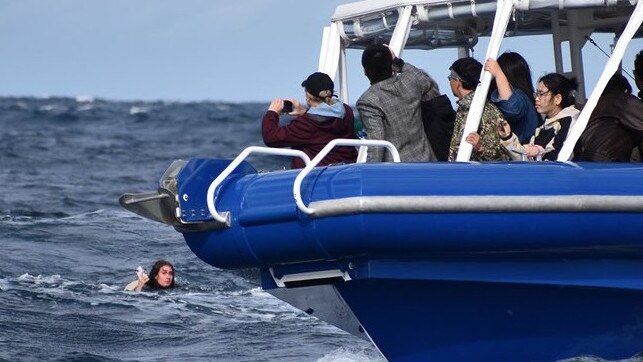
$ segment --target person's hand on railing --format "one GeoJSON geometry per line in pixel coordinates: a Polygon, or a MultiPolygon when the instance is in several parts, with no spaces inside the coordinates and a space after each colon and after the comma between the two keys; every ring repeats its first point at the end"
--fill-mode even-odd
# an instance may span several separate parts
{"type": "Polygon", "coordinates": [[[498,63],[495,59],[491,58],[489,58],[485,61],[484,66],[484,70],[488,71],[494,78],[497,77],[497,74],[502,71],[498,63]]]}
{"type": "Polygon", "coordinates": [[[475,132],[471,132],[465,139],[465,141],[473,146],[473,150],[478,153],[483,151],[483,147],[481,143],[480,142],[480,136],[479,134],[475,132]]]}

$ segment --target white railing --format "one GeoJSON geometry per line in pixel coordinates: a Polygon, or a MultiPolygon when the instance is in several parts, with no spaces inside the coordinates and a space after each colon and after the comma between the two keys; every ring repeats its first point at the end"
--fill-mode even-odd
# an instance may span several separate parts
{"type": "Polygon", "coordinates": [[[307,207],[303,202],[301,195],[301,184],[303,180],[318,163],[336,146],[363,146],[382,147],[386,148],[391,154],[394,162],[400,162],[399,153],[393,144],[387,141],[379,140],[340,139],[336,139],[329,142],[306,166],[297,176],[295,179],[293,187],[293,194],[296,203],[299,209],[306,214],[310,215],[314,213],[313,209],[307,207]]]}
{"type": "Polygon", "coordinates": [[[315,211],[307,207],[303,202],[301,195],[301,183],[314,167],[318,165],[321,161],[334,147],[341,146],[359,146],[384,147],[390,152],[394,162],[400,162],[400,157],[398,152],[394,145],[388,141],[376,140],[342,139],[336,139],[331,141],[311,160],[304,152],[297,150],[254,146],[248,147],[241,152],[211,183],[207,192],[207,203],[208,209],[214,220],[230,226],[230,216],[229,212],[224,212],[220,213],[216,208],[216,201],[215,192],[219,185],[251,154],[262,154],[282,156],[298,157],[302,159],[306,165],[296,177],[293,186],[293,196],[298,207],[301,211],[309,215],[315,211]]]}
{"type": "Polygon", "coordinates": [[[230,216],[227,212],[220,214],[216,209],[216,203],[215,192],[217,188],[250,154],[261,154],[296,157],[302,158],[304,162],[307,166],[311,161],[310,158],[303,152],[298,150],[274,148],[266,147],[252,146],[246,148],[216,177],[210,185],[207,192],[207,204],[209,212],[216,221],[230,225],[230,216]]]}
{"type": "MultiPolygon", "coordinates": [[[[480,80],[475,90],[475,94],[470,107],[459,145],[458,152],[456,159],[457,162],[466,162],[470,160],[472,149],[472,145],[465,141],[469,133],[478,131],[481,116],[483,112],[487,97],[487,93],[491,82],[492,74],[484,69],[481,73],[480,80]]],[[[513,11],[513,0],[497,0],[497,10],[494,18],[494,22],[491,36],[485,59],[491,58],[496,59],[498,55],[503,38],[513,11]]]]}

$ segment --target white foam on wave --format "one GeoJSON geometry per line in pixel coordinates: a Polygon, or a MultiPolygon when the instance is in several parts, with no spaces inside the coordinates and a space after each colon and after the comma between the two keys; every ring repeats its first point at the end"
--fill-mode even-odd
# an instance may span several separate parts
{"type": "Polygon", "coordinates": [[[317,362],[377,362],[381,361],[382,362],[386,361],[386,359],[378,355],[374,354],[373,350],[368,350],[355,348],[341,347],[317,360],[317,362]]]}
{"type": "Polygon", "coordinates": [[[79,103],[91,103],[95,101],[95,97],[90,95],[79,95],[75,97],[75,101],[79,103]]]}
{"type": "Polygon", "coordinates": [[[131,108],[130,106],[129,114],[132,115],[145,114],[149,113],[149,109],[147,107],[133,106],[131,108]]]}

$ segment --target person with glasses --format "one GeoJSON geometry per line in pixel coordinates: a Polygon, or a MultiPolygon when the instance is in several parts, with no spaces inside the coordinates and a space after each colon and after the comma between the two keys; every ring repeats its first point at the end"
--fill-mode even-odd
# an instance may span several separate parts
{"type": "MultiPolygon", "coordinates": [[[[466,120],[482,70],[483,65],[472,57],[457,59],[449,68],[451,73],[448,77],[451,89],[457,100],[458,107],[452,136],[450,144],[448,161],[456,161],[460,141],[464,131],[466,120]]],[[[471,132],[464,140],[473,145],[473,149],[470,160],[477,161],[510,160],[507,150],[501,145],[499,136],[497,131],[499,122],[504,121],[504,117],[500,110],[490,102],[486,101],[481,117],[478,132],[471,132]]]]}
{"type": "Polygon", "coordinates": [[[510,151],[512,159],[519,160],[523,159],[523,155],[530,159],[556,160],[571,127],[578,117],[580,112],[575,106],[575,90],[577,86],[576,82],[556,73],[550,73],[539,79],[537,89],[534,94],[536,110],[545,117],[544,123],[538,127],[528,143],[523,144],[507,122],[502,122],[498,130],[503,146],[510,151]]]}
{"type": "Polygon", "coordinates": [[[528,142],[535,130],[541,124],[541,119],[535,109],[534,89],[529,66],[525,59],[520,54],[513,52],[505,52],[498,57],[497,61],[491,58],[487,59],[484,65],[484,69],[491,73],[494,79],[490,87],[489,98],[501,111],[514,132],[523,144],[528,142]]]}

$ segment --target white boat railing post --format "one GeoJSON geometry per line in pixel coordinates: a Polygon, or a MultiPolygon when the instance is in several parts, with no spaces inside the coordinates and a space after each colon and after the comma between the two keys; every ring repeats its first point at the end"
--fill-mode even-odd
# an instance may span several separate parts
{"type": "Polygon", "coordinates": [[[406,44],[412,24],[412,14],[413,6],[405,6],[399,13],[398,20],[388,45],[391,50],[393,51],[396,56],[401,57],[401,54],[406,44]]]}
{"type": "Polygon", "coordinates": [[[338,25],[336,22],[332,22],[330,26],[324,28],[323,34],[322,45],[318,67],[318,71],[328,74],[334,80],[339,66],[341,48],[341,40],[338,29],[338,25]]]}
{"type": "Polygon", "coordinates": [[[618,70],[627,46],[638,29],[640,28],[643,21],[643,1],[638,1],[632,14],[626,26],[618,40],[613,52],[606,65],[598,81],[581,113],[576,121],[572,126],[566,139],[559,153],[557,161],[570,161],[572,157],[574,148],[582,133],[586,128],[589,118],[605,88],[606,84],[616,71],[618,70]]]}
{"type": "Polygon", "coordinates": [[[218,186],[251,154],[261,154],[281,156],[300,157],[307,166],[310,162],[310,158],[304,152],[297,150],[276,148],[253,146],[246,148],[213,180],[208,189],[206,196],[208,209],[214,220],[229,226],[230,224],[230,216],[228,212],[220,213],[216,210],[216,198],[215,193],[218,186]]]}
{"type": "Polygon", "coordinates": [[[317,166],[326,155],[336,146],[360,146],[383,147],[387,149],[390,152],[394,162],[400,162],[400,158],[399,153],[393,144],[387,141],[379,140],[340,139],[335,139],[331,141],[304,167],[296,177],[293,186],[293,196],[298,207],[303,213],[310,215],[314,213],[313,209],[307,207],[304,203],[301,196],[301,185],[304,179],[310,172],[313,168],[317,166]]]}
{"type": "Polygon", "coordinates": [[[349,104],[348,79],[347,74],[347,70],[346,49],[341,45],[339,56],[339,98],[343,103],[349,104]]]}
{"type": "MultiPolygon", "coordinates": [[[[466,142],[466,138],[469,133],[478,131],[480,120],[486,101],[487,94],[492,77],[489,72],[483,70],[478,84],[468,113],[466,122],[460,142],[456,161],[461,162],[465,162],[470,160],[472,149],[472,145],[466,142]]],[[[513,0],[498,0],[496,12],[490,40],[486,55],[484,60],[491,58],[496,59],[510,18],[514,8],[513,0]]]]}

